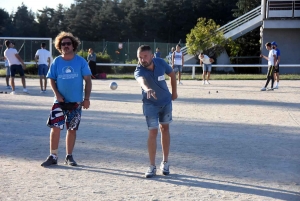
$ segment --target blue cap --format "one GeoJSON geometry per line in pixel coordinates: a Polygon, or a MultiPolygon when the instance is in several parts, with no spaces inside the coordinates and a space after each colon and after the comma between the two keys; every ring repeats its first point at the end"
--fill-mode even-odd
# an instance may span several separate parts
{"type": "Polygon", "coordinates": [[[272,44],[270,45],[273,45],[277,47],[277,43],[274,41],[270,43],[272,44]]]}

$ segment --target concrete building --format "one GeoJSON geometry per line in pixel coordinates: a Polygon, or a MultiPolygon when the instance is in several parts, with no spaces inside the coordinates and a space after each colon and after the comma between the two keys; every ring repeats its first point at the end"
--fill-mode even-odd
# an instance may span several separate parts
{"type": "MultiPolygon", "coordinates": [[[[261,50],[262,54],[267,55],[268,53],[264,46],[266,42],[276,41],[281,52],[281,64],[300,64],[300,0],[289,1],[285,0],[261,0],[261,5],[236,19],[219,28],[218,30],[223,32],[225,37],[235,39],[260,26],[261,34],[260,32],[261,40],[261,50]]],[[[186,47],[182,48],[182,50],[185,54],[185,64],[196,64],[195,56],[186,54],[186,47]]],[[[217,58],[217,64],[229,64],[229,59],[226,53],[224,53],[217,58]]],[[[300,73],[300,68],[294,67],[290,67],[288,68],[281,68],[280,73],[300,73]]],[[[220,68],[216,70],[231,71],[231,68],[220,68]]],[[[266,73],[268,68],[262,68],[261,72],[266,73]]],[[[267,64],[267,60],[262,60],[262,64],[267,64]]],[[[257,55],[248,55],[251,56],[259,56],[257,55]]]]}
{"type": "MultiPolygon", "coordinates": [[[[300,64],[300,1],[294,1],[262,0],[262,17],[263,23],[261,29],[261,49],[263,54],[267,56],[268,52],[265,48],[265,43],[268,42],[276,41],[281,52],[281,64],[300,64]]],[[[290,68],[280,68],[280,73],[300,73],[300,68],[288,67],[290,68]]],[[[268,68],[262,68],[262,73],[266,73],[268,68]]],[[[262,64],[267,64],[267,60],[262,60],[262,64]]]]}

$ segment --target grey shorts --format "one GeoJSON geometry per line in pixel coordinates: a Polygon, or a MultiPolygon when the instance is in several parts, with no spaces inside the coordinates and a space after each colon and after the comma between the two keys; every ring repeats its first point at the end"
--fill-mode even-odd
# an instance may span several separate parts
{"type": "Polygon", "coordinates": [[[5,66],[6,68],[6,76],[10,76],[11,75],[10,66],[5,66]]]}
{"type": "Polygon", "coordinates": [[[144,115],[146,118],[147,125],[149,130],[153,129],[157,129],[159,124],[168,124],[172,122],[172,102],[168,104],[163,106],[156,106],[152,104],[148,104],[144,103],[143,106],[143,111],[144,115]]]}

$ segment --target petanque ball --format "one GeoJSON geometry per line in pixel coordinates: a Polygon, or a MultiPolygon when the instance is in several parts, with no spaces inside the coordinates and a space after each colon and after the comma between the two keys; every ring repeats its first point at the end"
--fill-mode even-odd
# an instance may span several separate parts
{"type": "Polygon", "coordinates": [[[118,86],[116,82],[111,82],[110,84],[110,88],[113,90],[117,89],[118,86]]]}

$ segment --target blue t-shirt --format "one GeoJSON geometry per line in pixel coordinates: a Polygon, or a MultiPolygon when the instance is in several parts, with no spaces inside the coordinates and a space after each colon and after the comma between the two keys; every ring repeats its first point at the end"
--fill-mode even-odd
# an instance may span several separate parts
{"type": "Polygon", "coordinates": [[[160,58],[161,57],[161,53],[159,52],[155,52],[154,55],[155,58],[160,58]]]}
{"type": "Polygon", "coordinates": [[[154,71],[149,70],[141,65],[139,64],[136,68],[134,75],[136,80],[139,77],[144,77],[148,85],[148,87],[154,90],[156,95],[157,99],[154,99],[151,95],[151,98],[147,99],[147,93],[142,89],[143,102],[145,103],[152,104],[158,106],[162,106],[168,104],[172,101],[171,93],[170,93],[165,80],[165,74],[170,74],[173,70],[163,59],[159,58],[153,58],[154,70],[154,71]]]}
{"type": "MultiPolygon", "coordinates": [[[[63,59],[62,56],[59,56],[54,59],[46,77],[52,79],[56,81],[56,85],[59,92],[64,98],[66,102],[82,102],[83,98],[83,76],[91,75],[90,69],[86,60],[80,56],[75,55],[73,59],[68,61],[63,59]]],[[[58,102],[55,98],[54,102],[58,102]]]]}
{"type": "Polygon", "coordinates": [[[96,54],[94,53],[90,54],[88,54],[87,58],[88,62],[90,60],[96,62],[96,54]]]}
{"type": "Polygon", "coordinates": [[[276,57],[278,60],[278,56],[280,56],[280,51],[277,47],[277,49],[275,49],[276,53],[276,57]]]}

